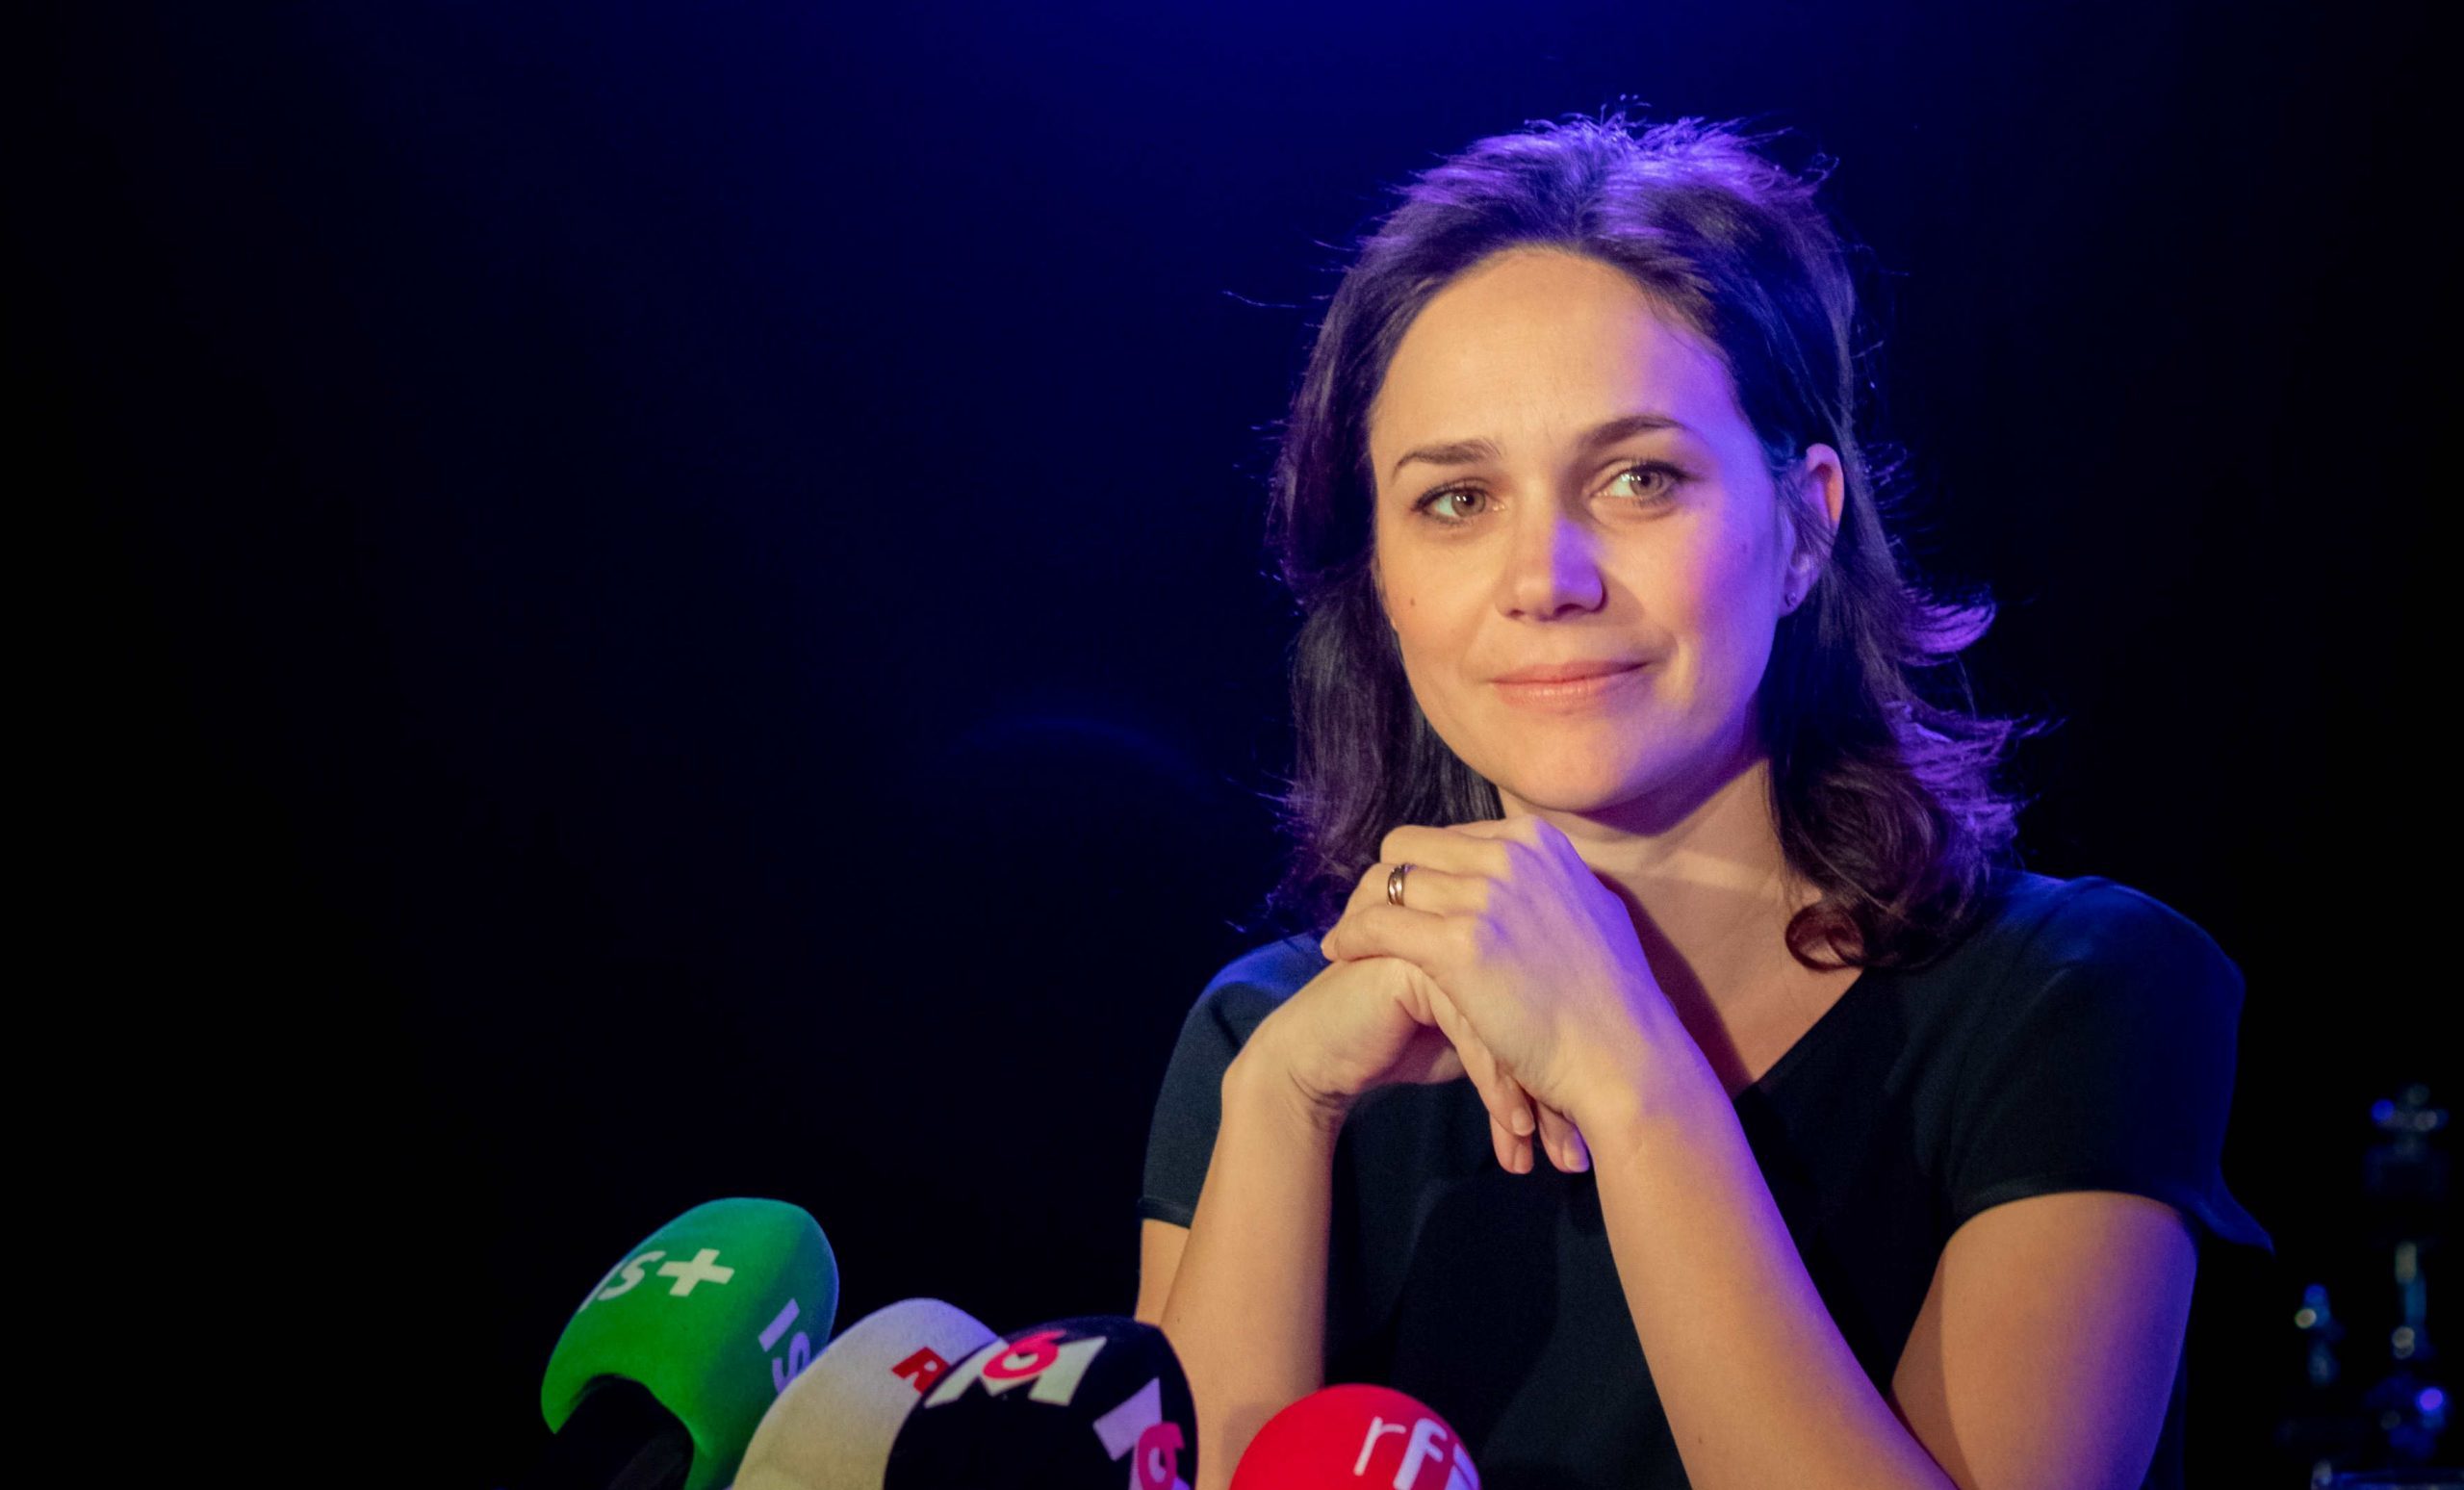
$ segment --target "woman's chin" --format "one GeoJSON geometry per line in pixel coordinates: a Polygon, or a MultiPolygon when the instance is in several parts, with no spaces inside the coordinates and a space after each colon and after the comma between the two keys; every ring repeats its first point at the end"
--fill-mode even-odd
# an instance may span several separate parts
{"type": "Polygon", "coordinates": [[[1648,785],[1628,775],[1606,773],[1598,769],[1599,760],[1568,764],[1562,769],[1526,769],[1494,778],[1508,814],[1515,811],[1518,802],[1525,810],[1556,811],[1588,815],[1607,815],[1647,794],[1648,785]]]}

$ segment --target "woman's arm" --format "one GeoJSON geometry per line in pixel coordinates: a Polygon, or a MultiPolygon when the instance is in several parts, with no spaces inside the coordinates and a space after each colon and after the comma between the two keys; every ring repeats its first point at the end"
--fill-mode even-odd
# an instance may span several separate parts
{"type": "Polygon", "coordinates": [[[1661,1070],[1639,1085],[1660,1099],[1587,1119],[1607,1236],[1645,1356],[1691,1482],[1699,1490],[1770,1486],[1999,1490],[2119,1490],[2140,1484],[2160,1427],[2190,1303],[2194,1248],[2178,1214],[2163,1204],[2105,1192],[2043,1196],[1998,1206],[1974,1218],[1950,1239],[1893,1383],[1898,1405],[1879,1393],[1845,1343],[1805,1269],[1725,1093],[1705,1066],[1701,1071],[1661,1070]]]}
{"type": "MultiPolygon", "coordinates": [[[[1722,1083],[1654,978],[1626,910],[1553,824],[1522,818],[1389,833],[1382,859],[1417,863],[1411,908],[1356,895],[1321,948],[1336,964],[1405,960],[1432,980],[1488,1055],[1536,1100],[1571,1118],[1593,1152],[1605,1230],[1642,1349],[1691,1482],[1701,1490],[1767,1486],[2105,1490],[2138,1483],[2161,1426],[2188,1310],[2195,1249],[2174,1208],[2107,1192],[1988,1205],[1949,1239],[1897,1380],[1905,1422],[1860,1367],[1805,1269],[1722,1083]]],[[[2077,1152],[2102,1149],[2107,1172],[2134,1174],[2138,1132],[2095,1134],[2119,1102],[2110,1069],[2100,1085],[2073,1079],[2126,1049],[2135,1079],[2162,1082],[2203,1067],[2218,1128],[2239,977],[2219,976],[2215,946],[2184,922],[2125,956],[2091,957],[2049,984],[1987,1116],[1967,1119],[1999,1159],[1973,1163],[1965,1185],[2077,1171],[2077,1152]],[[2041,1127],[2057,1135],[2050,1145],[2022,1142],[2041,1127]]],[[[2181,1135],[2152,1176],[2213,1166],[2213,1135],[2181,1135]]]]}
{"type": "Polygon", "coordinates": [[[1341,1117],[1308,1100],[1253,1040],[1228,1067],[1222,1083],[1221,1121],[1201,1194],[1160,1322],[1190,1378],[1197,1411],[1200,1476],[1195,1490],[1221,1490],[1254,1434],[1273,1413],[1322,1386],[1324,1309],[1333,1160],[1341,1117]]]}
{"type": "Polygon", "coordinates": [[[1577,1117],[1592,1150],[1605,1231],[1644,1354],[1691,1484],[1698,1490],[1735,1490],[1775,1485],[1866,1490],[1946,1490],[1954,1483],[1902,1425],[1845,1343],[1806,1270],[1721,1085],[1690,1044],[1699,1069],[1636,1073],[1652,1098],[1577,1117]]]}
{"type": "Polygon", "coordinates": [[[2122,1193],[2083,1191],[2040,1195],[1991,1207],[1964,1223],[1950,1239],[1893,1374],[1890,1400],[1910,1428],[1962,1487],[2089,1487],[2132,1490],[2143,1482],[2159,1439],[2188,1325],[2196,1264],[2196,1242],[2179,1211],[2160,1201],[2122,1193]]]}
{"type": "Polygon", "coordinates": [[[1141,1261],[1134,1318],[1140,1322],[1160,1326],[1164,1311],[1189,1234],[1188,1227],[1149,1219],[1142,1220],[1140,1246],[1141,1261]]]}
{"type": "MultiPolygon", "coordinates": [[[[1441,989],[1409,963],[1383,958],[1329,965],[1276,1006],[1242,1043],[1219,1082],[1219,1117],[1207,1170],[1160,1321],[1192,1381],[1199,1425],[1199,1490],[1224,1486],[1249,1442],[1271,1415],[1323,1385],[1324,1323],[1334,1155],[1345,1118],[1361,1096],[1387,1085],[1444,1083],[1469,1075],[1490,1113],[1494,1150],[1509,1170],[1529,1170],[1532,1122],[1527,1094],[1504,1076],[1441,989]]],[[[1553,1109],[1536,1120],[1562,1123],[1553,1109]]]]}

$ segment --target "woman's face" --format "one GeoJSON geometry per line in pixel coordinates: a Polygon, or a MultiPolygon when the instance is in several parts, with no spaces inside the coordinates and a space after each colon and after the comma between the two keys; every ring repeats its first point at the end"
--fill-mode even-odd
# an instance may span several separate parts
{"type": "MultiPolygon", "coordinates": [[[[1373,567],[1411,687],[1435,732],[1469,766],[1499,787],[1508,813],[1542,809],[1649,821],[1680,816],[1754,758],[1754,703],[1786,597],[1811,584],[1810,554],[1799,555],[1763,452],[1715,352],[1667,321],[1619,269],[1558,250],[1518,249],[1487,259],[1436,295],[1408,328],[1370,414],[1368,435],[1376,484],[1373,567]],[[1595,675],[1577,681],[1546,681],[1572,668],[1595,675]]],[[[1843,485],[1836,452],[1817,444],[1797,467],[1799,498],[1835,526],[1843,485]]]]}

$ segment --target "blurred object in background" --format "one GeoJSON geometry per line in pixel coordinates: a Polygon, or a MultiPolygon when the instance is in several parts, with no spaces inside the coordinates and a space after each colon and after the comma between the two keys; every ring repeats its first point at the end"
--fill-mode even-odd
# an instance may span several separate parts
{"type": "Polygon", "coordinates": [[[2440,1364],[2429,1316],[2428,1275],[2452,1229],[2445,1139],[2450,1114],[2432,1103],[2429,1087],[2417,1082],[2374,1104],[2370,1116],[2377,1136],[2364,1157],[2360,1203],[2347,1231],[2360,1249],[2352,1258],[2328,1259],[2326,1265],[2350,1272],[2306,1284],[2292,1321],[2303,1343],[2301,1383],[2277,1431],[2280,1448],[2309,1465],[2309,1484],[2318,1490],[2464,1485],[2464,1471],[2436,1468],[2448,1421],[2449,1385],[2440,1364]]]}

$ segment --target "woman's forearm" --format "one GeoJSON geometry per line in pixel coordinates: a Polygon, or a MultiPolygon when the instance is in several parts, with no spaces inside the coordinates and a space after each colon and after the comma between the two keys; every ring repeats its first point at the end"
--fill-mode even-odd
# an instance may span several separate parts
{"type": "Polygon", "coordinates": [[[1952,1481],[1904,1426],[1857,1362],[1808,1273],[1728,1099],[1707,1067],[1678,1061],[1636,1084],[1656,1097],[1621,1102],[1587,1123],[1607,1239],[1653,1378],[1691,1483],[1703,1490],[1785,1485],[1880,1490],[1951,1490],[1952,1481]]]}
{"type": "Polygon", "coordinates": [[[1220,1125],[1193,1222],[1162,1317],[1164,1329],[1191,1380],[1197,1412],[1201,1474],[1195,1490],[1223,1488],[1251,1438],[1273,1413],[1322,1386],[1324,1308],[1333,1155],[1341,1117],[1312,1108],[1270,1063],[1244,1051],[1223,1077],[1220,1125]]]}

